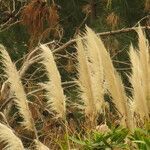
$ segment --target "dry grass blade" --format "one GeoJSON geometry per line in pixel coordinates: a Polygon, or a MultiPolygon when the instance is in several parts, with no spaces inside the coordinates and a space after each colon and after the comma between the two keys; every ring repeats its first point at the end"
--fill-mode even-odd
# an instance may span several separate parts
{"type": "Polygon", "coordinates": [[[58,117],[65,118],[66,110],[66,98],[64,94],[63,89],[61,85],[61,78],[55,62],[54,59],[53,55],[50,49],[47,47],[43,45],[41,45],[41,49],[42,51],[41,55],[43,59],[41,62],[45,67],[45,69],[47,73],[48,79],[49,81],[44,84],[41,85],[46,89],[47,93],[46,94],[48,101],[47,100],[48,107],[56,112],[58,117]]]}
{"type": "Polygon", "coordinates": [[[10,84],[10,90],[14,96],[14,101],[16,104],[20,113],[23,118],[23,121],[21,123],[26,129],[33,130],[33,123],[31,114],[29,109],[27,100],[25,92],[21,82],[20,77],[18,71],[17,71],[15,66],[12,62],[10,57],[9,56],[9,55],[5,49],[1,44],[0,47],[0,55],[2,58],[1,60],[4,67],[4,71],[8,80],[8,81],[10,84]]]}
{"type": "Polygon", "coordinates": [[[24,147],[20,139],[15,135],[11,129],[4,125],[0,123],[0,143],[3,144],[4,144],[4,146],[3,150],[24,150],[24,147]]]}

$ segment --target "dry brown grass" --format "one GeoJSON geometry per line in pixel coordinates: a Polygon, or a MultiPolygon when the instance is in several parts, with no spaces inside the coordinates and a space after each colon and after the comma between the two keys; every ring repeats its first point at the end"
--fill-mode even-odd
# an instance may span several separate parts
{"type": "Polygon", "coordinates": [[[106,23],[113,29],[115,29],[118,25],[120,21],[120,19],[118,15],[114,12],[113,12],[109,14],[106,19],[106,23]]]}
{"type": "Polygon", "coordinates": [[[37,43],[42,40],[44,40],[49,36],[56,37],[54,38],[59,38],[60,34],[61,34],[62,28],[59,24],[58,5],[53,2],[49,7],[45,0],[31,0],[24,8],[22,11],[21,17],[22,19],[22,23],[26,26],[31,37],[30,36],[29,45],[29,50],[31,47],[31,51],[37,43]]]}

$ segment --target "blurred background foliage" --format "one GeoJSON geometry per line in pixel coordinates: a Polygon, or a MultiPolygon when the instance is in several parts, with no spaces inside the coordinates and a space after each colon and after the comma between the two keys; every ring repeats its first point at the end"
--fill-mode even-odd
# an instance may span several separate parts
{"type": "MultiPolygon", "coordinates": [[[[69,0],[71,1],[63,0],[0,0],[0,43],[7,47],[11,56],[15,61],[22,57],[40,43],[45,43],[53,40],[57,41],[57,46],[59,46],[73,38],[75,38],[77,34],[83,30],[86,24],[97,32],[102,32],[116,30],[129,27],[137,26],[139,20],[142,26],[150,26],[150,17],[148,16],[150,13],[150,0],[109,0],[69,0]]],[[[124,61],[128,61],[126,51],[132,41],[135,45],[137,40],[136,33],[132,32],[128,32],[126,33],[121,33],[113,35],[108,35],[103,37],[103,40],[111,55],[115,60],[124,61]]],[[[124,64],[113,63],[118,67],[121,65],[121,67],[128,67],[124,64]]],[[[66,48],[70,52],[74,50],[71,46],[66,48]]],[[[150,33],[147,29],[146,32],[150,39],[150,33]]]]}

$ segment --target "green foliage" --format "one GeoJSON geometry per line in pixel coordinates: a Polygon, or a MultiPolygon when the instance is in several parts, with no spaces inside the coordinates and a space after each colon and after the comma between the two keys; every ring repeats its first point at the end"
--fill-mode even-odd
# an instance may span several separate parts
{"type": "Polygon", "coordinates": [[[127,129],[123,128],[115,128],[109,131],[110,132],[103,133],[96,131],[93,132],[88,135],[88,138],[84,139],[85,140],[74,138],[75,137],[70,137],[70,138],[74,143],[78,143],[77,144],[82,146],[84,148],[82,149],[89,150],[97,150],[110,149],[119,148],[124,149],[128,149],[128,145],[127,142],[126,142],[129,131],[127,129]]]}
{"type": "Polygon", "coordinates": [[[130,139],[131,139],[133,143],[135,143],[138,148],[138,149],[143,150],[149,150],[150,148],[150,130],[149,129],[145,130],[147,129],[142,129],[139,128],[138,130],[137,128],[131,136],[130,139]]]}
{"type": "Polygon", "coordinates": [[[0,43],[1,43],[9,50],[9,54],[11,55],[13,60],[17,60],[21,58],[23,55],[27,53],[28,45],[28,39],[29,37],[25,29],[22,25],[16,25],[3,32],[0,32],[0,43]]]}
{"type": "Polygon", "coordinates": [[[96,150],[113,149],[117,148],[124,149],[132,149],[149,150],[150,148],[150,130],[146,129],[139,129],[141,128],[135,129],[136,130],[132,133],[127,130],[127,129],[118,127],[120,128],[114,128],[109,131],[110,132],[103,133],[96,131],[94,131],[86,136],[86,138],[84,137],[70,137],[70,140],[74,142],[77,145],[81,147],[85,150],[96,150]]]}

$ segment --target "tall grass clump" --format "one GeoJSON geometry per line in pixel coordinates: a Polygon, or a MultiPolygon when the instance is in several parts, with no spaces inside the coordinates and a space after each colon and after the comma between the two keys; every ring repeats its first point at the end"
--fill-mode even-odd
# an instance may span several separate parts
{"type": "Polygon", "coordinates": [[[12,130],[5,125],[1,123],[0,124],[0,143],[3,144],[4,144],[4,145],[3,149],[6,150],[24,150],[24,147],[20,139],[14,134],[12,130]]]}
{"type": "MultiPolygon", "coordinates": [[[[131,128],[131,121],[130,123],[131,116],[129,112],[131,112],[129,110],[128,99],[125,92],[123,82],[122,84],[121,78],[114,68],[112,61],[109,54],[104,46],[103,42],[101,40],[91,29],[87,27],[86,30],[86,35],[84,36],[82,42],[83,42],[82,44],[80,40],[77,40],[77,45],[78,45],[77,49],[78,53],[79,69],[78,68],[79,76],[79,80],[83,85],[83,80],[84,82],[84,91],[86,91],[87,95],[89,94],[90,89],[90,93],[95,93],[97,91],[98,94],[101,95],[98,99],[101,101],[101,105],[104,101],[103,96],[105,90],[103,89],[107,88],[109,94],[112,98],[113,102],[114,102],[117,109],[121,114],[121,122],[123,126],[127,126],[131,128]],[[107,87],[104,87],[104,82],[106,82],[107,87]],[[97,81],[98,77],[100,82],[97,81]],[[86,82],[85,82],[85,78],[87,78],[86,82]],[[91,77],[92,79],[94,81],[91,81],[91,77]],[[96,83],[94,87],[94,82],[96,83]],[[85,84],[90,84],[92,85],[87,85],[85,84]],[[86,72],[83,70],[87,70],[86,72]],[[91,68],[91,72],[89,71],[91,68]],[[84,59],[84,64],[83,62],[84,59]]],[[[93,97],[91,99],[92,94],[90,94],[88,102],[84,100],[84,102],[86,102],[86,107],[92,108],[91,109],[91,115],[95,110],[97,104],[98,106],[98,101],[95,101],[93,97]]]]}
{"type": "MultiPolygon", "coordinates": [[[[130,74],[127,76],[131,86],[127,88],[131,90],[129,94],[126,91],[120,74],[116,71],[111,58],[100,37],[87,26],[84,34],[79,34],[75,40],[77,53],[76,58],[71,53],[71,59],[74,58],[76,70],[75,75],[77,75],[77,81],[69,81],[62,83],[61,76],[58,69],[56,59],[54,55],[56,51],[51,49],[45,44],[38,47],[27,55],[22,63],[22,66],[18,72],[15,65],[11,60],[9,55],[4,47],[0,44],[0,63],[3,70],[3,78],[5,81],[1,88],[1,92],[0,115],[0,148],[22,150],[26,148],[29,149],[45,150],[54,149],[79,149],[114,149],[118,148],[127,149],[136,149],[136,145],[145,148],[150,143],[149,140],[150,99],[150,54],[148,41],[140,27],[137,32],[138,34],[138,48],[134,48],[131,44],[129,51],[130,64],[130,74]],[[10,115],[1,112],[9,109],[12,105],[11,101],[13,101],[18,109],[13,110],[10,113],[14,114],[15,112],[20,113],[19,118],[12,117],[11,120],[7,121],[10,115]],[[25,76],[26,70],[34,63],[38,63],[36,67],[38,67],[31,75],[29,71],[25,76]],[[27,95],[31,99],[33,105],[29,111],[27,95]],[[23,81],[30,85],[22,84],[21,76],[25,75],[24,76],[31,77],[23,81]],[[19,119],[23,127],[19,128],[13,126],[19,121],[16,119],[19,119]],[[79,105],[69,105],[69,101],[73,104],[73,102],[78,102],[79,105]],[[66,97],[65,92],[72,92],[68,94],[69,98],[66,97]],[[143,128],[143,130],[136,130],[133,128],[143,128]],[[37,72],[42,76],[35,77],[37,72]],[[71,83],[74,87],[68,90],[68,86],[70,88],[71,83]],[[82,114],[78,112],[82,110],[82,114]]],[[[63,57],[63,60],[69,57],[58,55],[63,57]]]]}
{"type": "Polygon", "coordinates": [[[2,59],[1,60],[2,66],[3,64],[3,69],[7,78],[7,82],[10,83],[10,89],[11,93],[14,98],[13,99],[16,105],[17,106],[21,116],[22,116],[23,120],[21,123],[22,126],[26,129],[30,130],[34,130],[33,120],[31,114],[30,109],[29,111],[28,101],[26,97],[26,93],[25,92],[22,84],[21,81],[19,74],[15,66],[12,62],[10,57],[5,48],[1,45],[0,46],[0,55],[2,59]]]}
{"type": "Polygon", "coordinates": [[[133,88],[132,95],[133,95],[132,100],[133,111],[135,119],[133,120],[141,120],[145,119],[148,120],[150,111],[149,109],[150,105],[150,64],[149,47],[148,42],[143,32],[139,26],[138,33],[137,31],[139,39],[138,40],[138,50],[133,48],[133,46],[130,47],[130,52],[129,52],[131,64],[132,66],[132,72],[130,77],[129,78],[133,88]]]}

